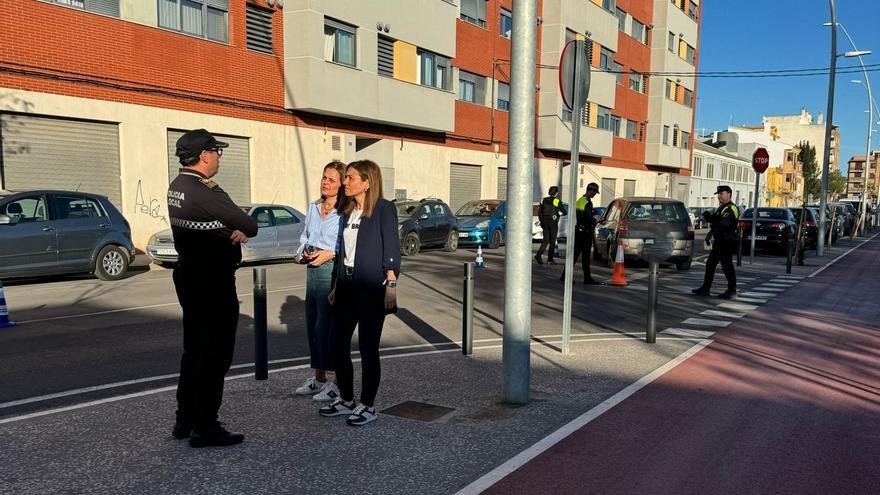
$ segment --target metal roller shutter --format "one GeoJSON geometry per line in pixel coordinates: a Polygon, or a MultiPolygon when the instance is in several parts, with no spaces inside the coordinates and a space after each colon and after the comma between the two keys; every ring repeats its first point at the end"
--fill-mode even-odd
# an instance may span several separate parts
{"type": "MultiPolygon", "coordinates": [[[[219,173],[213,178],[237,205],[251,202],[249,151],[249,138],[244,138],[214,134],[218,140],[229,143],[229,147],[223,150],[219,173]]],[[[181,166],[179,160],[175,155],[177,140],[183,135],[184,131],[168,130],[168,149],[169,181],[176,177],[181,166]]]]}
{"type": "Polygon", "coordinates": [[[380,171],[382,175],[382,190],[384,199],[395,200],[395,169],[388,167],[380,167],[380,171]]]}
{"type": "Polygon", "coordinates": [[[24,191],[38,189],[78,190],[107,196],[114,205],[121,209],[121,178],[119,156],[119,137],[117,124],[11,114],[1,114],[0,119],[0,140],[2,144],[2,161],[0,165],[0,176],[3,180],[3,188],[14,191],[24,191]]]}
{"type": "Polygon", "coordinates": [[[506,200],[507,186],[507,176],[508,168],[498,168],[497,193],[497,199],[506,200]]]}
{"type": "Polygon", "coordinates": [[[451,164],[450,173],[450,199],[449,204],[453,211],[457,211],[462,205],[469,201],[474,200],[481,199],[481,166],[458,164],[451,164]]]}

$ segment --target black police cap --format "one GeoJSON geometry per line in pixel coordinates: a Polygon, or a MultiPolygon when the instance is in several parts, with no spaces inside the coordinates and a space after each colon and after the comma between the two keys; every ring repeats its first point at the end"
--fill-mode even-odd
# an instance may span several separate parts
{"type": "Polygon", "coordinates": [[[732,193],[732,189],[729,186],[723,185],[717,187],[716,193],[713,194],[717,194],[716,195],[722,192],[732,193]]]}
{"type": "Polygon", "coordinates": [[[228,143],[219,141],[210,133],[204,129],[197,129],[186,132],[177,140],[176,147],[176,156],[181,158],[198,156],[202,151],[229,147],[228,143]]]}

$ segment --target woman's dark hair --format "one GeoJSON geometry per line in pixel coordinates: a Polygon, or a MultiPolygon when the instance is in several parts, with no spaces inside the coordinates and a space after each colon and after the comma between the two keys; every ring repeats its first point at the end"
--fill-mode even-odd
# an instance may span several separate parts
{"type": "MultiPolygon", "coordinates": [[[[365,181],[369,181],[369,187],[365,193],[362,216],[369,218],[373,211],[378,200],[383,197],[382,188],[382,179],[380,167],[374,162],[370,160],[361,160],[350,163],[346,168],[346,172],[352,169],[359,173],[361,180],[365,181]]],[[[345,207],[345,213],[348,214],[354,210],[355,205],[353,200],[345,207]]]]}
{"type": "MultiPolygon", "coordinates": [[[[347,205],[351,200],[344,193],[342,182],[344,178],[346,167],[345,163],[335,160],[329,163],[323,168],[323,172],[326,172],[329,168],[335,170],[338,174],[340,186],[336,198],[335,210],[340,214],[344,213],[347,205]]],[[[320,199],[316,202],[321,203],[325,202],[326,197],[322,195],[320,199]]]]}

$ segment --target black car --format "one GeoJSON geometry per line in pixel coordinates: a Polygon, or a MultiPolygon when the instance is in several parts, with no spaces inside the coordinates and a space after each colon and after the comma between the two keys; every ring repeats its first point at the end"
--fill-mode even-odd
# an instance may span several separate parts
{"type": "Polygon", "coordinates": [[[447,204],[439,199],[431,198],[426,198],[421,200],[399,200],[394,202],[397,209],[399,236],[401,244],[401,251],[404,256],[412,256],[418,254],[422,247],[433,246],[443,246],[444,250],[451,252],[456,250],[458,246],[458,221],[447,204]]]}
{"type": "MultiPolygon", "coordinates": [[[[788,208],[766,208],[758,207],[757,212],[757,221],[755,237],[755,249],[771,250],[784,255],[787,251],[789,242],[789,235],[796,233],[797,223],[793,214],[788,208]]],[[[749,207],[739,218],[737,228],[743,231],[742,239],[746,246],[751,242],[751,238],[754,209],[749,207]]]]}
{"type": "Polygon", "coordinates": [[[816,249],[817,245],[818,223],[818,215],[817,210],[810,208],[791,207],[789,209],[793,215],[796,223],[801,226],[801,221],[800,216],[802,211],[806,212],[803,224],[803,231],[804,249],[816,249]]]}

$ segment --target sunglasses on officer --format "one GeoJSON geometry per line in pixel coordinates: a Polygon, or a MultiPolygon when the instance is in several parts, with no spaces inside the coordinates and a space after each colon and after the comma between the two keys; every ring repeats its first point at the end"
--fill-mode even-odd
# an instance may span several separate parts
{"type": "Polygon", "coordinates": [[[203,151],[210,152],[215,152],[219,155],[217,156],[222,156],[223,154],[223,149],[221,148],[210,148],[203,151]]]}

